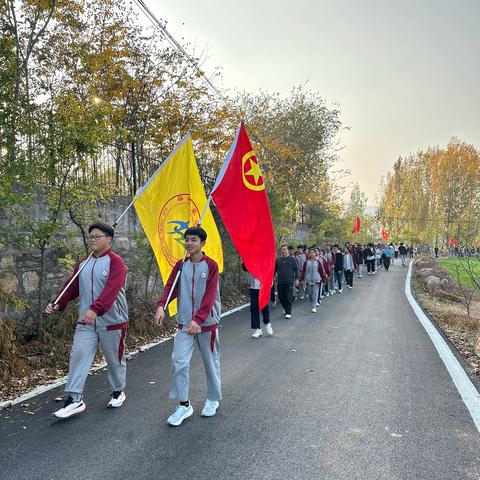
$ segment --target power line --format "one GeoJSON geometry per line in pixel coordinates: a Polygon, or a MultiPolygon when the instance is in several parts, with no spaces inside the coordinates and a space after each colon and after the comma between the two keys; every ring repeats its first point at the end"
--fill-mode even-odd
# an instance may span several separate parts
{"type": "Polygon", "coordinates": [[[154,26],[158,27],[164,35],[168,42],[182,54],[185,58],[194,68],[198,72],[202,79],[211,89],[225,104],[234,114],[236,114],[235,110],[229,101],[211,81],[205,74],[205,73],[199,66],[197,62],[170,33],[162,22],[155,15],[149,8],[143,0],[133,0],[154,26]]]}
{"type": "MultiPolygon", "coordinates": [[[[184,48],[166,28],[165,24],[149,9],[144,0],[134,0],[134,1],[140,9],[154,26],[159,28],[169,43],[181,53],[187,61],[191,64],[211,90],[220,98],[230,111],[232,113],[242,121],[245,121],[240,116],[232,104],[211,81],[206,75],[204,71],[199,67],[197,62],[184,48]]],[[[276,155],[270,151],[270,150],[255,133],[250,131],[250,135],[264,150],[275,162],[276,160],[276,155]]]]}

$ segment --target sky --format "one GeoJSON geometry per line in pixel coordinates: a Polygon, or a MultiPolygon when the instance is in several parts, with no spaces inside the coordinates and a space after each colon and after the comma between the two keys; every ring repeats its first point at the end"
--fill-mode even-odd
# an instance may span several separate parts
{"type": "Polygon", "coordinates": [[[480,148],[480,38],[478,27],[480,16],[480,0],[405,0],[401,2],[390,0],[298,0],[294,2],[281,0],[185,0],[179,1],[145,0],[150,9],[161,19],[167,21],[167,29],[188,48],[189,53],[205,53],[204,69],[208,75],[221,68],[222,80],[214,83],[224,91],[234,90],[252,92],[263,90],[287,95],[294,86],[307,82],[308,88],[317,91],[332,107],[338,105],[345,128],[341,133],[338,169],[349,169],[350,175],[337,181],[348,189],[356,181],[367,195],[369,205],[376,205],[380,180],[398,158],[431,146],[445,146],[452,137],[457,137],[480,148]]]}

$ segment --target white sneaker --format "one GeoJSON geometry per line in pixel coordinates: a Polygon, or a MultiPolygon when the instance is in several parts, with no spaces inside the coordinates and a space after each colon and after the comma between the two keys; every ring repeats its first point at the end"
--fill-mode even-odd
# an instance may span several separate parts
{"type": "Polygon", "coordinates": [[[252,335],[253,338],[260,338],[258,337],[262,336],[262,330],[260,329],[255,329],[252,335]]]}
{"type": "Polygon", "coordinates": [[[287,319],[291,319],[292,317],[292,315],[290,314],[285,314],[285,318],[287,319]]]}
{"type": "Polygon", "coordinates": [[[78,402],[74,402],[72,397],[70,395],[65,402],[64,407],[60,409],[53,413],[54,416],[61,419],[65,419],[82,412],[86,409],[86,404],[82,401],[78,402]]]}
{"type": "Polygon", "coordinates": [[[203,417],[211,417],[215,415],[219,405],[219,401],[212,401],[207,399],[201,413],[202,418],[203,417]]]}
{"type": "Polygon", "coordinates": [[[314,309],[313,307],[311,311],[313,312],[311,313],[316,313],[317,311],[318,310],[314,307],[314,309]]]}
{"type": "Polygon", "coordinates": [[[319,307],[321,304],[321,302],[317,302],[316,306],[319,307]]]}
{"type": "Polygon", "coordinates": [[[359,275],[358,278],[362,278],[362,275],[359,275]]]}
{"type": "Polygon", "coordinates": [[[273,335],[273,331],[272,327],[270,323],[268,323],[267,325],[266,323],[266,327],[265,325],[267,335],[271,336],[273,335]]]}
{"type": "Polygon", "coordinates": [[[174,413],[167,419],[167,423],[173,426],[179,426],[186,418],[190,417],[193,413],[193,408],[191,404],[190,403],[188,407],[182,405],[178,405],[174,413]]]}
{"type": "Polygon", "coordinates": [[[122,391],[115,391],[111,393],[111,398],[107,406],[109,408],[116,408],[121,407],[123,403],[126,399],[126,394],[122,391]]]}
{"type": "Polygon", "coordinates": [[[348,284],[348,288],[352,289],[353,287],[349,285],[348,284]]]}
{"type": "Polygon", "coordinates": [[[343,292],[341,288],[338,292],[338,293],[342,294],[343,292]]]}

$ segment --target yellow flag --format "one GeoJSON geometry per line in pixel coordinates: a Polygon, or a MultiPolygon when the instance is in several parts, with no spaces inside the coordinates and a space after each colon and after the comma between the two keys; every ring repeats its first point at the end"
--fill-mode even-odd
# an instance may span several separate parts
{"type": "MultiPolygon", "coordinates": [[[[176,262],[183,258],[185,252],[184,243],[184,233],[186,229],[197,224],[207,204],[207,200],[195,159],[191,138],[188,133],[171,154],[160,166],[145,185],[137,192],[134,205],[146,235],[154,252],[164,284],[165,284],[176,262]]],[[[223,256],[220,236],[211,212],[208,207],[200,226],[207,232],[207,240],[203,251],[218,263],[219,271],[223,272],[223,256]]],[[[176,301],[170,303],[169,311],[171,315],[176,315],[176,301]]]]}

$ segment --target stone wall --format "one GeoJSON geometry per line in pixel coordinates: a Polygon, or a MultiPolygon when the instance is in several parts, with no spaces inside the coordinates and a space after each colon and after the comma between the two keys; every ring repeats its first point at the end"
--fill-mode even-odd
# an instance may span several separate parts
{"type": "MultiPolygon", "coordinates": [[[[18,245],[1,244],[4,248],[0,248],[0,286],[4,292],[26,300],[32,308],[38,304],[40,272],[40,253],[38,249],[30,248],[23,248],[18,245]]],[[[134,235],[142,230],[133,206],[119,224],[116,231],[112,248],[123,257],[127,266],[131,266],[140,255],[146,256],[144,252],[137,252],[134,235]]],[[[60,263],[59,259],[66,257],[70,250],[68,246],[48,248],[45,253],[44,304],[60,288],[67,277],[70,269],[60,263]]],[[[111,223],[115,222],[130,202],[130,198],[116,198],[112,202],[98,206],[99,220],[111,223]]],[[[61,236],[64,241],[59,243],[69,243],[76,252],[81,251],[83,243],[80,231],[66,216],[60,220],[68,225],[65,232],[61,236]]],[[[31,308],[24,313],[15,312],[4,305],[0,305],[0,319],[7,317],[14,320],[20,320],[31,314],[31,308]]],[[[27,213],[37,220],[42,219],[46,210],[40,201],[27,213]]],[[[0,221],[0,227],[5,228],[5,223],[0,221]]]]}

